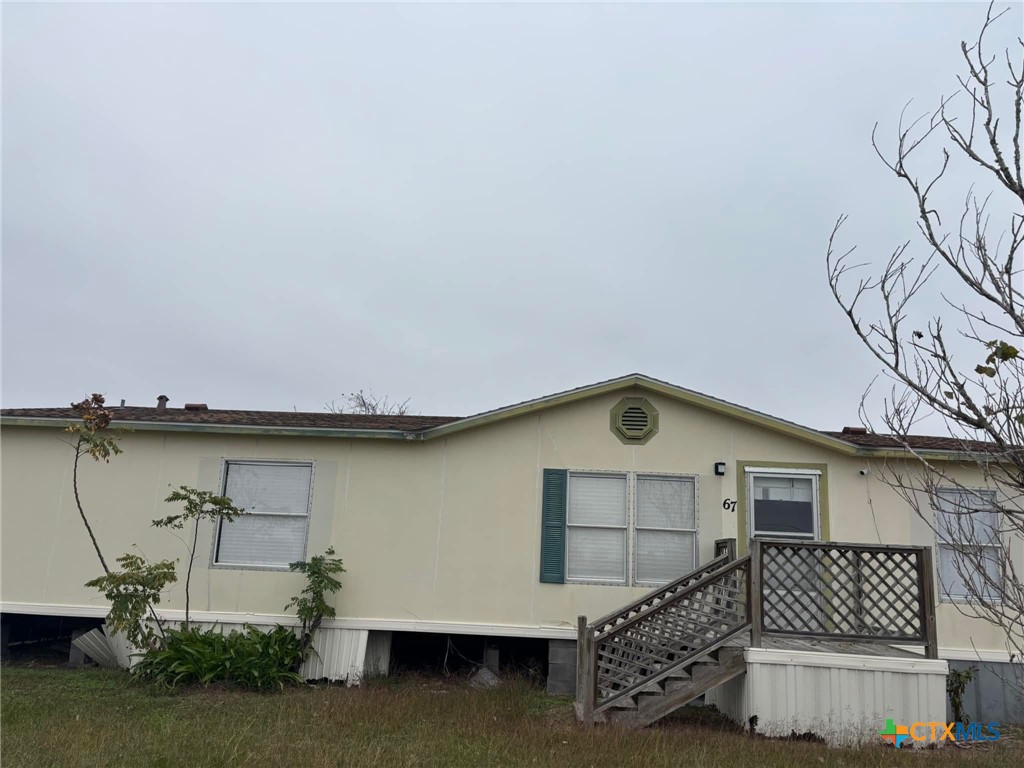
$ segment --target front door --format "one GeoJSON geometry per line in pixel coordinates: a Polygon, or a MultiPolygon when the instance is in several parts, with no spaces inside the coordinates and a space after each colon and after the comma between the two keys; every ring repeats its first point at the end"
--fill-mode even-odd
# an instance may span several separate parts
{"type": "MultiPolygon", "coordinates": [[[[747,470],[747,493],[749,513],[748,535],[752,538],[791,539],[795,541],[818,541],[820,536],[819,513],[819,475],[818,471],[763,468],[747,470]]],[[[765,603],[766,629],[820,632],[826,629],[821,590],[822,573],[814,550],[800,548],[788,549],[764,560],[762,589],[765,603]]]]}

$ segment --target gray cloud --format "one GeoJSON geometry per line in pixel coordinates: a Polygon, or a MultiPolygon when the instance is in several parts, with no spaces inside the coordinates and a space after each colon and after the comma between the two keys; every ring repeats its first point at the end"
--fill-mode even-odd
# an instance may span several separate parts
{"type": "MultiPolygon", "coordinates": [[[[145,405],[161,393],[211,406],[319,410],[324,402],[361,386],[404,399],[422,413],[469,413],[636,370],[817,427],[855,423],[857,402],[876,367],[851,336],[827,292],[823,245],[836,215],[851,212],[849,239],[877,258],[914,233],[912,202],[874,158],[868,140],[875,119],[892,125],[908,97],[928,107],[956,84],[959,39],[974,34],[984,9],[977,4],[595,5],[7,5],[3,9],[3,394],[5,406],[61,404],[95,389],[145,405]]],[[[1018,5],[993,43],[1009,44],[1022,16],[1018,5]]]]}

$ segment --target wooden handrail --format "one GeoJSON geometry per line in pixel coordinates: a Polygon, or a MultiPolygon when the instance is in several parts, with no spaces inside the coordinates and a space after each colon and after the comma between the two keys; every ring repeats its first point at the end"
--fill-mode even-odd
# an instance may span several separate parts
{"type": "Polygon", "coordinates": [[[843,542],[819,541],[792,539],[759,537],[751,540],[751,546],[768,544],[775,545],[781,545],[792,548],[827,549],[857,550],[884,553],[918,553],[926,547],[911,545],[888,545],[880,544],[874,545],[870,544],[843,542]]]}
{"type": "MultiPolygon", "coordinates": [[[[648,670],[639,666],[627,672],[636,679],[630,684],[598,702],[596,700],[600,681],[595,678],[595,713],[604,710],[643,687],[662,680],[681,667],[712,652],[740,633],[749,629],[749,615],[746,610],[747,604],[744,598],[741,620],[709,637],[705,636],[705,626],[698,624],[702,632],[692,634],[693,639],[704,635],[704,642],[681,653],[674,660],[663,664],[656,670],[648,670]]],[[[592,646],[596,663],[601,644],[611,637],[619,635],[626,636],[629,629],[645,619],[667,611],[676,604],[685,600],[718,582],[723,582],[732,575],[749,568],[750,559],[749,555],[728,563],[703,577],[663,602],[594,637],[592,646]]],[[[740,576],[745,582],[745,574],[740,576]]]]}
{"type": "Polygon", "coordinates": [[[661,587],[656,588],[646,593],[638,599],[627,605],[601,617],[590,624],[596,628],[627,616],[632,612],[638,610],[647,603],[667,597],[671,597],[673,592],[699,575],[719,568],[729,560],[727,554],[722,554],[700,567],[661,587]]]}
{"type": "Polygon", "coordinates": [[[577,703],[579,718],[586,723],[592,723],[595,715],[646,685],[660,681],[681,667],[707,655],[749,627],[746,592],[750,555],[729,561],[727,552],[706,565],[597,622],[589,623],[583,615],[578,620],[577,703]],[[622,665],[613,675],[610,665],[622,665]]]}
{"type": "MultiPolygon", "coordinates": [[[[733,570],[739,565],[749,562],[751,556],[747,555],[742,558],[725,564],[708,573],[658,604],[643,610],[617,624],[612,628],[596,634],[595,639],[598,642],[625,629],[652,614],[686,598],[694,592],[733,570]]],[[[594,625],[595,630],[601,627],[600,623],[594,625]]],[[[708,564],[716,563],[718,559],[708,564]]]]}

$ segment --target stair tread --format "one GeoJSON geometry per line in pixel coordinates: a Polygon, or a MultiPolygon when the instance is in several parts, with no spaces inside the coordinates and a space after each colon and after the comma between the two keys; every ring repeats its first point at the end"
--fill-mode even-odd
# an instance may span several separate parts
{"type": "Polygon", "coordinates": [[[634,710],[638,708],[637,702],[631,697],[625,697],[611,705],[611,709],[625,709],[634,710]]]}

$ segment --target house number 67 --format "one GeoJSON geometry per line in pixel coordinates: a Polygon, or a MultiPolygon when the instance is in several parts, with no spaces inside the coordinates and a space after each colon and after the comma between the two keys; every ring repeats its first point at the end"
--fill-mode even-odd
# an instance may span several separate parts
{"type": "Polygon", "coordinates": [[[723,501],[722,508],[727,511],[736,512],[737,502],[736,500],[727,499],[723,501]]]}

